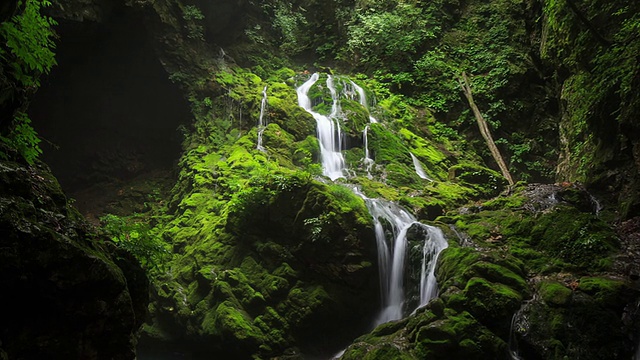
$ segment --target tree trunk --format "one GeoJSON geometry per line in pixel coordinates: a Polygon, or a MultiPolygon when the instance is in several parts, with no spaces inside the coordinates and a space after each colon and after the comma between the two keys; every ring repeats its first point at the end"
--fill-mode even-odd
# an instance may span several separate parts
{"type": "Polygon", "coordinates": [[[463,91],[476,118],[480,131],[488,146],[503,175],[511,186],[515,184],[508,169],[493,139],[486,121],[480,112],[473,99],[469,80],[465,72],[463,72],[462,77],[459,81],[463,91]]]}

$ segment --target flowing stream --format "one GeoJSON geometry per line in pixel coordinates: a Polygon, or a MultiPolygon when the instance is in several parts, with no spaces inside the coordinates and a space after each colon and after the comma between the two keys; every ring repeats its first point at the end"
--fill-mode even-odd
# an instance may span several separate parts
{"type": "MultiPolygon", "coordinates": [[[[403,318],[414,309],[406,309],[405,300],[404,278],[407,259],[409,242],[407,234],[413,226],[422,228],[424,236],[422,251],[420,286],[420,299],[418,307],[426,305],[431,298],[437,296],[437,285],[434,273],[438,255],[448,245],[441,229],[418,222],[415,217],[395,203],[382,199],[374,199],[366,197],[356,187],[352,187],[354,193],[364,199],[367,207],[373,219],[377,246],[382,309],[375,321],[375,325],[403,318]]],[[[349,92],[337,93],[332,75],[327,76],[326,85],[331,94],[332,104],[330,115],[326,116],[314,111],[309,92],[319,79],[319,74],[315,73],[297,89],[299,106],[312,115],[316,121],[318,141],[320,145],[323,173],[332,180],[343,177],[346,171],[345,161],[342,155],[343,145],[342,135],[338,119],[344,116],[340,108],[340,96],[349,97],[349,92]]],[[[367,109],[368,107],[364,90],[351,81],[350,86],[359,94],[359,103],[367,109]]],[[[367,130],[366,126],[364,132],[365,164],[368,158],[373,163],[368,151],[367,130]]],[[[370,122],[377,122],[376,118],[370,117],[370,122]]],[[[412,155],[415,164],[418,160],[412,155]]],[[[420,165],[420,169],[424,175],[424,171],[420,165]]]]}
{"type": "Polygon", "coordinates": [[[414,167],[416,173],[420,178],[432,181],[426,174],[421,164],[414,154],[410,152],[410,156],[411,156],[414,167]]]}
{"type": "MultiPolygon", "coordinates": [[[[359,95],[359,101],[362,106],[369,111],[369,106],[364,89],[352,81],[350,81],[351,86],[354,88],[359,95]]],[[[370,123],[378,123],[377,119],[370,115],[369,116],[370,123]]]]}
{"type": "Polygon", "coordinates": [[[333,181],[344,176],[345,162],[341,151],[343,142],[342,136],[337,118],[340,112],[338,96],[333,83],[333,78],[329,76],[326,83],[331,92],[333,102],[331,112],[329,116],[323,115],[313,110],[311,100],[308,94],[311,87],[319,80],[319,73],[315,73],[303,84],[297,88],[298,102],[300,107],[312,115],[316,121],[317,127],[317,137],[320,145],[323,174],[328,177],[333,181]]]}
{"type": "Polygon", "coordinates": [[[407,234],[412,226],[422,227],[427,234],[424,239],[420,284],[420,301],[418,307],[426,305],[428,301],[437,295],[437,283],[435,277],[435,267],[439,253],[448,246],[441,229],[418,222],[413,215],[409,214],[406,210],[394,203],[383,199],[369,199],[355,188],[354,192],[365,200],[368,209],[373,218],[378,254],[378,261],[382,306],[382,310],[375,322],[376,325],[403,318],[409,311],[405,307],[405,297],[404,280],[408,241],[407,234]],[[387,226],[386,230],[383,221],[387,226]]]}
{"type": "Polygon", "coordinates": [[[265,115],[267,108],[268,101],[267,98],[267,86],[265,86],[262,92],[263,97],[262,98],[258,126],[258,130],[257,149],[263,152],[266,152],[266,150],[263,146],[262,142],[263,138],[263,133],[266,127],[266,119],[265,115]]]}
{"type": "Polygon", "coordinates": [[[365,157],[363,160],[367,174],[369,178],[372,178],[371,171],[372,166],[374,165],[374,161],[370,154],[368,144],[368,133],[369,125],[366,125],[363,131],[363,144],[365,152],[365,157]]]}

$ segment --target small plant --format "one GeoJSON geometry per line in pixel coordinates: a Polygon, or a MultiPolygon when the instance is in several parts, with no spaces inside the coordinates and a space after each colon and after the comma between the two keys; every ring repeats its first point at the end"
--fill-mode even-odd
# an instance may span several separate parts
{"type": "MultiPolygon", "coordinates": [[[[47,74],[56,63],[54,51],[55,47],[54,39],[55,35],[52,26],[57,24],[52,18],[41,15],[41,9],[52,4],[47,0],[20,0],[17,6],[24,10],[9,20],[0,24],[0,42],[4,43],[0,48],[0,67],[13,88],[27,90],[28,93],[37,89],[40,85],[39,77],[43,74],[47,74]]],[[[23,111],[16,111],[11,125],[6,128],[7,132],[0,135],[0,142],[16,149],[31,165],[41,152],[38,145],[40,141],[27,114],[23,111]]]]}
{"type": "Polygon", "coordinates": [[[327,235],[323,234],[323,228],[327,225],[327,221],[325,216],[321,215],[320,217],[306,218],[303,222],[305,226],[309,231],[311,241],[314,242],[321,240],[327,240],[327,235]]]}
{"type": "Polygon", "coordinates": [[[0,46],[0,59],[8,61],[9,69],[4,69],[25,87],[40,87],[39,78],[41,74],[46,73],[56,64],[54,51],[55,45],[54,40],[55,34],[51,27],[57,24],[52,18],[40,15],[41,8],[50,6],[51,2],[47,0],[29,0],[19,2],[17,6],[24,6],[24,11],[10,20],[0,24],[0,36],[6,43],[6,48],[0,46]]]}
{"type": "Polygon", "coordinates": [[[100,218],[104,229],[117,246],[131,253],[141,264],[147,271],[158,271],[162,268],[166,257],[169,253],[160,237],[146,224],[132,219],[128,219],[111,214],[108,214],[100,218]]]}
{"type": "Polygon", "coordinates": [[[36,132],[31,125],[31,121],[27,114],[19,111],[14,120],[16,125],[6,137],[0,135],[0,141],[17,150],[25,159],[31,165],[42,152],[38,144],[42,141],[38,137],[36,132]]]}
{"type": "Polygon", "coordinates": [[[183,8],[183,18],[186,22],[185,28],[187,31],[187,37],[191,39],[204,41],[204,28],[201,22],[204,18],[204,16],[199,8],[193,5],[188,5],[183,8]]]}

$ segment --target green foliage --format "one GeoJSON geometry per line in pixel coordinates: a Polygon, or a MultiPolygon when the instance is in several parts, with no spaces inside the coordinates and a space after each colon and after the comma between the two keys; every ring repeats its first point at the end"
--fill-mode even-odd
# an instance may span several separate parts
{"type": "MultiPolygon", "coordinates": [[[[54,51],[55,47],[54,39],[56,35],[51,27],[57,23],[51,18],[41,14],[42,9],[51,5],[49,0],[28,0],[20,1],[17,5],[24,10],[7,22],[0,23],[0,38],[2,42],[0,46],[0,67],[5,67],[4,71],[11,85],[5,84],[6,86],[16,88],[25,88],[28,92],[37,89],[40,85],[39,77],[43,74],[47,74],[56,63],[54,51]]],[[[31,165],[41,152],[39,145],[40,140],[36,132],[31,125],[31,121],[25,111],[17,111],[8,130],[7,134],[0,135],[0,141],[15,149],[28,161],[31,165]]]]}
{"type": "Polygon", "coordinates": [[[318,217],[304,219],[303,223],[308,230],[310,234],[310,238],[313,243],[320,240],[327,240],[326,234],[323,234],[323,228],[327,226],[327,221],[326,216],[321,215],[318,217]]]}
{"type": "Polygon", "coordinates": [[[397,72],[401,69],[402,63],[411,63],[412,59],[427,42],[436,38],[440,28],[428,14],[423,13],[422,9],[408,3],[398,2],[388,11],[376,11],[372,9],[360,9],[354,22],[350,27],[350,37],[347,44],[350,53],[372,68],[385,68],[397,72]]]}
{"type": "Polygon", "coordinates": [[[539,246],[544,251],[565,261],[576,265],[581,268],[595,270],[603,270],[610,264],[606,259],[617,246],[619,241],[611,229],[600,220],[594,217],[589,213],[585,214],[570,208],[559,208],[554,211],[542,216],[532,230],[531,235],[535,245],[539,246]]]}
{"type": "Polygon", "coordinates": [[[564,0],[544,1],[545,26],[549,28],[540,49],[544,59],[558,68],[563,68],[562,100],[565,105],[560,132],[566,143],[559,169],[562,178],[586,182],[608,171],[606,163],[615,159],[620,148],[624,148],[628,142],[633,140],[627,137],[635,131],[629,131],[634,125],[640,105],[637,81],[633,80],[640,69],[637,55],[640,50],[640,39],[637,35],[640,21],[640,5],[635,3],[588,0],[576,4],[574,9],[564,0]]]}
{"type": "Polygon", "coordinates": [[[100,218],[103,227],[107,233],[117,246],[131,253],[141,264],[148,272],[156,272],[164,269],[164,264],[167,259],[169,253],[164,243],[154,230],[150,228],[148,224],[144,223],[132,218],[125,218],[110,214],[108,214],[100,218]]]}
{"type": "Polygon", "coordinates": [[[202,20],[204,20],[204,16],[201,11],[197,6],[193,5],[186,5],[183,9],[183,19],[186,23],[185,25],[185,29],[187,32],[187,37],[194,40],[199,40],[204,41],[204,28],[202,24],[202,20]]]}
{"type": "Polygon", "coordinates": [[[57,24],[51,17],[41,15],[41,9],[50,6],[51,2],[47,0],[26,0],[26,2],[20,1],[18,6],[24,6],[24,11],[18,15],[14,16],[11,20],[0,24],[0,36],[5,42],[6,48],[0,45],[0,58],[9,63],[9,73],[24,87],[36,87],[40,85],[39,78],[41,74],[49,73],[50,69],[56,64],[54,51],[55,45],[53,40],[55,36],[52,26],[57,24]]]}
{"type": "Polygon", "coordinates": [[[14,120],[15,125],[6,137],[0,135],[0,141],[17,150],[29,164],[33,164],[34,162],[42,151],[38,145],[41,141],[38,137],[36,132],[31,125],[31,121],[28,115],[19,111],[14,120]]]}
{"type": "Polygon", "coordinates": [[[307,24],[307,21],[304,15],[304,10],[301,8],[294,9],[291,2],[282,1],[278,1],[273,8],[274,16],[272,26],[280,33],[279,46],[282,51],[292,55],[294,55],[304,49],[305,44],[308,40],[304,31],[303,31],[307,24]]]}

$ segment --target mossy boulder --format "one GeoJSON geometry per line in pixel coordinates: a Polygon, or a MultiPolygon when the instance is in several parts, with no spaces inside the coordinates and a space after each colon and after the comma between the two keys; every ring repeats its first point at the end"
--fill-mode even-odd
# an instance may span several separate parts
{"type": "Polygon", "coordinates": [[[148,298],[148,281],[137,261],[129,254],[116,248],[113,243],[100,235],[71,205],[48,168],[38,161],[33,166],[10,160],[1,160],[0,165],[0,245],[0,284],[4,295],[0,299],[0,316],[4,319],[0,325],[2,336],[1,351],[6,358],[46,358],[54,355],[60,358],[96,358],[96,353],[105,358],[122,359],[135,357],[134,337],[144,320],[148,298]]]}
{"type": "Polygon", "coordinates": [[[561,284],[557,282],[547,281],[540,284],[539,292],[542,300],[546,303],[551,306],[560,306],[567,305],[571,299],[572,295],[572,291],[568,288],[561,284]]]}
{"type": "Polygon", "coordinates": [[[580,279],[580,285],[576,282],[571,282],[571,289],[556,281],[548,280],[541,283],[538,290],[540,296],[529,302],[520,310],[514,319],[515,329],[514,334],[522,353],[542,359],[555,359],[559,357],[592,359],[613,358],[626,358],[635,352],[637,343],[624,334],[631,329],[630,324],[623,315],[638,293],[620,280],[592,277],[580,279]],[[611,297],[613,294],[617,294],[615,298],[611,297]]]}
{"type": "MultiPolygon", "coordinates": [[[[309,173],[278,167],[278,171],[266,172],[264,167],[273,163],[261,163],[261,151],[249,149],[252,145],[241,138],[212,164],[214,171],[224,174],[225,178],[213,177],[206,193],[202,188],[191,190],[177,207],[176,217],[166,227],[165,237],[175,244],[180,244],[172,262],[173,278],[162,280],[167,283],[166,290],[161,286],[156,293],[152,326],[141,340],[146,348],[156,342],[180,347],[191,342],[194,352],[209,352],[227,356],[271,356],[284,352],[288,347],[297,346],[307,353],[326,355],[339,347],[344,338],[354,337],[366,328],[377,306],[376,295],[375,241],[370,217],[363,200],[348,189],[339,185],[328,185],[315,181],[309,173]],[[172,328],[187,328],[187,335],[176,333],[172,328]],[[329,334],[320,341],[316,336],[319,331],[329,334]],[[153,333],[165,334],[164,338],[152,337],[153,333]]],[[[211,170],[201,165],[210,158],[205,156],[184,161],[185,174],[211,170]]],[[[285,148],[292,143],[288,140],[277,147],[285,148]]]]}

